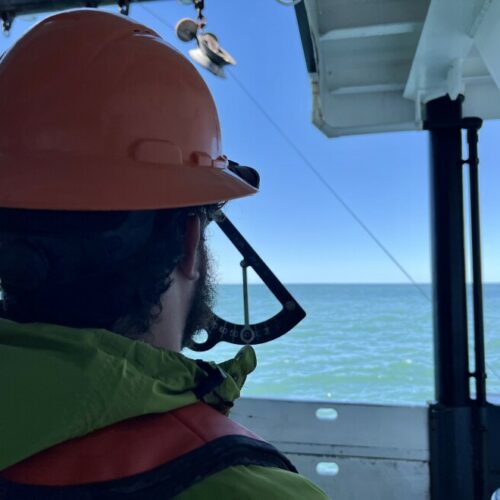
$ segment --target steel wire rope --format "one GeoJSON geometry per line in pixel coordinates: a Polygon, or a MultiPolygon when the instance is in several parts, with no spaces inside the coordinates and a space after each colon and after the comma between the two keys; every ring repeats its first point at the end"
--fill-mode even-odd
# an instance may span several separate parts
{"type": "Polygon", "coordinates": [[[405,276],[410,282],[427,300],[432,301],[420,285],[416,282],[412,276],[366,224],[331,185],[300,149],[295,144],[284,131],[280,126],[260,104],[233,73],[228,71],[229,75],[238,86],[261,112],[279,134],[300,158],[316,177],[330,193],[342,206],[355,221],[368,235],[405,276]]]}
{"type": "MultiPolygon", "coordinates": [[[[279,125],[260,104],[236,76],[232,72],[228,71],[228,73],[232,79],[271,124],[279,134],[301,159],[323,185],[330,192],[349,214],[405,276],[409,281],[428,301],[433,302],[427,294],[411,275],[396,258],[347,203],[294,143],[279,125]]],[[[174,26],[159,16],[153,11],[140,3],[139,5],[148,12],[160,22],[171,29],[175,30],[174,26]]]]}
{"type": "MultiPolygon", "coordinates": [[[[283,139],[302,160],[305,164],[330,193],[376,244],[406,277],[409,281],[422,295],[426,299],[432,304],[432,300],[418,283],[414,279],[411,275],[379,239],[369,228],[357,214],[331,185],[288,136],[280,126],[253,96],[237,77],[230,71],[227,72],[240,89],[247,97],[259,110],[283,139]]],[[[153,11],[145,6],[142,2],[137,5],[139,5],[162,24],[175,31],[175,27],[167,21],[159,16],[153,11]]],[[[500,375],[486,362],[487,369],[500,381],[500,375]]]]}
{"type": "MultiPolygon", "coordinates": [[[[368,227],[357,214],[331,185],[288,136],[280,126],[254,97],[236,76],[230,71],[227,72],[240,89],[259,110],[284,140],[301,159],[323,185],[330,192],[349,214],[405,276],[414,287],[428,300],[432,302],[431,298],[427,294],[411,275],[380,240],[368,227]]],[[[148,8],[143,3],[139,3],[141,7],[166,26],[175,31],[175,27],[148,8]]]]}
{"type": "MultiPolygon", "coordinates": [[[[422,288],[413,278],[410,274],[396,258],[370,229],[342,197],[331,185],[288,136],[279,125],[253,96],[237,77],[232,72],[227,71],[230,76],[237,85],[254,104],[272,125],[285,141],[289,145],[324,186],[336,199],[351,216],[407,278],[413,286],[415,286],[422,295],[432,304],[432,300],[422,288]]],[[[487,369],[500,381],[500,375],[486,362],[487,369]]]]}
{"type": "Polygon", "coordinates": [[[163,18],[158,15],[152,10],[146,6],[143,2],[141,2],[137,4],[137,5],[147,12],[153,17],[166,26],[175,32],[175,26],[163,18]]]}

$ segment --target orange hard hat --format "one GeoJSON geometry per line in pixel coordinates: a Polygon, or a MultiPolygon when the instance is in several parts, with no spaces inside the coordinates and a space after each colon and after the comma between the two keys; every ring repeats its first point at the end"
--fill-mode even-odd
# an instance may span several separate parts
{"type": "Polygon", "coordinates": [[[138,210],[194,206],[215,203],[255,193],[258,185],[239,173],[245,172],[258,179],[255,170],[238,168],[222,154],[219,122],[215,105],[206,84],[191,63],[152,30],[125,17],[91,9],[83,9],[61,13],[47,18],[28,31],[0,60],[0,207],[59,210],[138,210]]]}

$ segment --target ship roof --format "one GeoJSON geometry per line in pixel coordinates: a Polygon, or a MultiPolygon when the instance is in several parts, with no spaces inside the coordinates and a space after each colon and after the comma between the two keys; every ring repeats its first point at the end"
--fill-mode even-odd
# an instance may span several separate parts
{"type": "Polygon", "coordinates": [[[460,94],[465,94],[464,115],[480,115],[484,119],[500,118],[500,59],[496,55],[500,40],[500,3],[487,0],[304,0],[295,6],[308,71],[311,77],[313,100],[313,122],[328,136],[422,129],[425,119],[424,103],[447,94],[454,99],[460,94]]]}

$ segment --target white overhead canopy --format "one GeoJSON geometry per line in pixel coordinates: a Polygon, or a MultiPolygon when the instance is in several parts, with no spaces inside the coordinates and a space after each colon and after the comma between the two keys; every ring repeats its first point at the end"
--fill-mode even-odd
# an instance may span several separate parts
{"type": "Polygon", "coordinates": [[[303,0],[296,9],[306,60],[312,81],[313,99],[313,121],[327,136],[422,129],[424,102],[448,94],[454,99],[460,93],[465,94],[464,114],[479,116],[484,119],[500,118],[500,0],[303,0]]]}

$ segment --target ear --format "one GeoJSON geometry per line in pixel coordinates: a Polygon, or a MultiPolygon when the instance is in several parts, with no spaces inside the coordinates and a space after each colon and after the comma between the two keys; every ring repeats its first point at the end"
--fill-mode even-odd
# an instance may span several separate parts
{"type": "Polygon", "coordinates": [[[199,278],[198,263],[198,247],[201,236],[201,225],[200,218],[196,215],[188,217],[186,221],[186,228],[184,246],[184,256],[177,266],[180,272],[189,280],[196,280],[199,278]]]}

